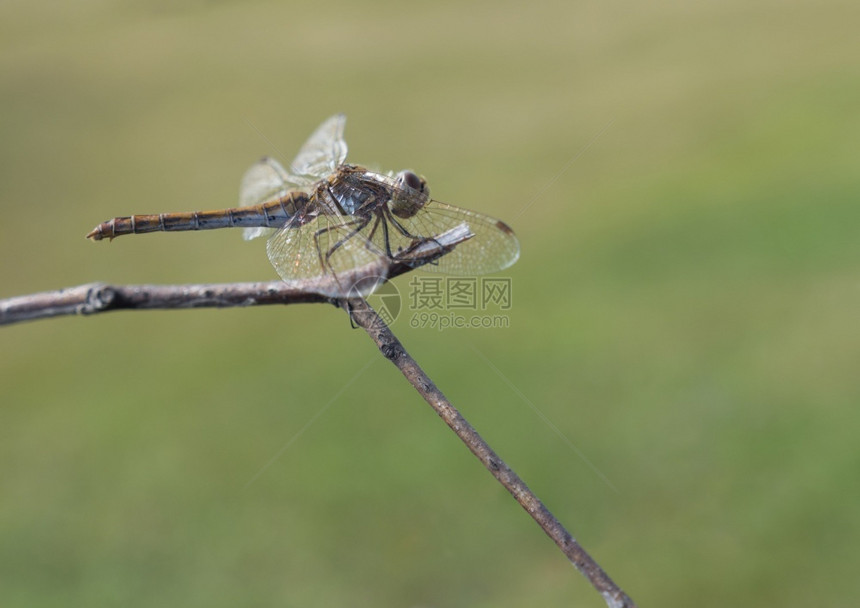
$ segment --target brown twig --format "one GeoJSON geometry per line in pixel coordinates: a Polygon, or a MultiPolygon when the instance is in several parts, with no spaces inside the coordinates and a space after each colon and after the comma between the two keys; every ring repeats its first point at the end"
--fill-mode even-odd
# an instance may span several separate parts
{"type": "Polygon", "coordinates": [[[610,608],[635,607],[635,603],[621,590],[563,526],[521,479],[494,451],[437,387],[405,349],[387,325],[363,298],[353,298],[342,302],[357,324],[365,330],[377,346],[382,354],[398,368],[407,380],[489,471],[513,496],[517,501],[559,547],[572,563],[603,596],[610,608]]]}
{"type": "MultiPolygon", "coordinates": [[[[603,597],[610,608],[635,607],[634,602],[620,589],[533,493],[519,477],[490,447],[447,399],[404,348],[388,327],[364,299],[360,297],[338,300],[310,291],[315,284],[287,284],[282,282],[221,284],[115,286],[99,283],[94,283],[56,291],[29,295],[0,301],[0,325],[72,314],[85,315],[123,309],[170,309],[243,306],[321,302],[330,302],[346,309],[358,325],[364,328],[385,357],[395,364],[409,382],[493,475],[513,496],[603,597]]],[[[383,269],[389,278],[407,272],[411,267],[390,265],[383,269]]]]}
{"type": "Polygon", "coordinates": [[[170,309],[244,306],[329,301],[326,297],[315,293],[303,292],[278,281],[258,283],[168,285],[135,285],[123,286],[94,283],[58,290],[0,300],[0,325],[67,315],[87,315],[126,309],[170,309]]]}
{"type": "Polygon", "coordinates": [[[417,242],[399,254],[397,260],[382,258],[354,269],[313,279],[254,283],[204,284],[173,286],[154,285],[114,286],[101,283],[93,283],[59,290],[0,300],[0,325],[67,315],[86,315],[122,309],[166,309],[251,306],[256,305],[325,302],[336,303],[332,294],[353,296],[367,293],[383,278],[390,279],[421,266],[433,263],[440,257],[474,236],[466,224],[460,224],[432,239],[417,242]]]}

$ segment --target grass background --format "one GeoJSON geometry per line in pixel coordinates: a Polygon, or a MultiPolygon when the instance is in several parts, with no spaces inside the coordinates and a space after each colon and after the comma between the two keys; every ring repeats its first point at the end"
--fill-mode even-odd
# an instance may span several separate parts
{"type": "MultiPolygon", "coordinates": [[[[82,238],[96,223],[115,215],[231,206],[243,170],[264,153],[289,160],[316,124],[337,111],[347,112],[351,160],[388,169],[413,168],[426,175],[437,198],[505,218],[521,238],[522,258],[511,271],[514,299],[510,329],[437,332],[396,324],[394,330],[435,381],[608,571],[643,606],[796,606],[849,604],[858,593],[860,380],[860,47],[856,1],[649,3],[547,2],[324,3],[228,2],[11,2],[0,5],[0,297],[95,281],[172,283],[274,279],[261,243],[246,244],[232,231],[137,237],[93,245],[82,238]],[[618,488],[614,491],[487,365],[485,357],[618,488]]],[[[600,606],[604,604],[507,494],[489,477],[365,337],[329,306],[125,313],[23,324],[0,331],[0,603],[4,606],[600,606]],[[246,488],[247,483],[303,428],[304,432],[246,488]]]]}

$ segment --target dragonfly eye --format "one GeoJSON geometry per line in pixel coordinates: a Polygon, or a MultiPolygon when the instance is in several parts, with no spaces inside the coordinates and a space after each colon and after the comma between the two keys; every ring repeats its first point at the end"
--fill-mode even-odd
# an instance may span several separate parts
{"type": "Polygon", "coordinates": [[[429,188],[425,179],[413,172],[408,170],[404,170],[397,174],[395,180],[397,185],[400,189],[391,195],[391,210],[397,216],[403,218],[409,218],[416,214],[429,200],[429,188]]]}
{"type": "Polygon", "coordinates": [[[398,185],[407,187],[422,193],[427,190],[427,184],[424,178],[409,170],[403,170],[397,176],[398,185]]]}

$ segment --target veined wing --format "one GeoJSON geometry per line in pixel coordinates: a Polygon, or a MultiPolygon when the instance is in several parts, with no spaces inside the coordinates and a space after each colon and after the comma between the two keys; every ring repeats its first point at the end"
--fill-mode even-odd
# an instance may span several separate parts
{"type": "Polygon", "coordinates": [[[324,121],[310,137],[303,146],[290,167],[293,174],[315,181],[326,177],[333,173],[336,168],[343,163],[347,155],[347,146],[343,136],[346,119],[345,114],[337,114],[324,121]]]}
{"type": "Polygon", "coordinates": [[[430,235],[438,235],[462,223],[466,223],[475,236],[457,246],[449,253],[440,258],[437,263],[421,266],[422,270],[463,276],[488,274],[504,270],[512,265],[518,260],[520,253],[520,245],[512,229],[502,221],[484,214],[432,200],[414,217],[402,221],[398,219],[408,230],[418,230],[430,235]]]}
{"type": "MultiPolygon", "coordinates": [[[[275,159],[268,157],[264,157],[248,169],[241,180],[239,199],[239,206],[248,206],[255,205],[279,198],[291,191],[302,189],[302,183],[293,176],[275,159]]],[[[251,227],[243,229],[243,239],[250,240],[262,236],[271,236],[277,229],[261,227],[251,227]]]]}
{"type": "MultiPolygon", "coordinates": [[[[347,147],[343,137],[346,117],[342,113],[329,118],[320,125],[304,144],[291,165],[292,173],[288,171],[275,159],[266,157],[251,166],[242,178],[240,189],[239,206],[257,205],[280,197],[292,190],[303,190],[307,192],[315,182],[328,176],[346,159],[347,147]]],[[[277,229],[261,227],[244,228],[243,239],[249,240],[262,236],[270,237],[277,229]]]]}
{"type": "Polygon", "coordinates": [[[431,200],[417,213],[409,218],[398,218],[391,210],[390,200],[366,213],[347,216],[328,213],[324,214],[310,206],[294,216],[266,243],[270,261],[285,281],[318,280],[329,286],[323,295],[342,296],[351,288],[350,283],[355,280],[354,270],[369,266],[383,269],[377,272],[383,275],[388,261],[415,262],[419,244],[434,242],[435,238],[467,229],[473,236],[456,244],[453,249],[432,262],[422,265],[421,269],[465,276],[491,273],[507,268],[519,258],[519,244],[512,230],[504,223],[489,216],[431,200]]]}
{"type": "MultiPolygon", "coordinates": [[[[411,217],[401,218],[392,213],[386,213],[387,226],[378,226],[370,237],[376,248],[385,251],[386,246],[396,260],[399,252],[407,250],[415,244],[416,240],[431,239],[463,224],[467,225],[474,236],[468,240],[459,244],[435,262],[421,266],[422,270],[463,276],[480,275],[496,272],[507,268],[516,262],[519,256],[519,243],[511,228],[501,221],[480,213],[463,209],[431,199],[424,207],[411,217]]],[[[387,209],[392,210],[390,201],[387,209]]]]}
{"type": "Polygon", "coordinates": [[[280,276],[286,281],[319,279],[329,286],[321,291],[324,295],[341,296],[346,294],[354,280],[344,278],[353,270],[373,264],[378,268],[377,274],[384,274],[385,264],[377,264],[384,259],[382,253],[363,236],[367,229],[369,218],[326,214],[305,210],[292,217],[283,228],[274,234],[267,242],[268,257],[280,276]]]}

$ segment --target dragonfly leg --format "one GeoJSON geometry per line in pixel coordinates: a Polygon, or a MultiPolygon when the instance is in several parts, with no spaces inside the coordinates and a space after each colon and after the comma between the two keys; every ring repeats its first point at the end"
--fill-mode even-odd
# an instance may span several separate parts
{"type": "MultiPolygon", "coordinates": [[[[441,247],[441,244],[433,237],[428,237],[411,234],[396,218],[387,207],[383,207],[383,211],[388,221],[386,224],[389,222],[405,237],[413,239],[414,243],[432,242],[441,247]]],[[[394,259],[398,259],[398,256],[392,255],[389,248],[388,255],[394,259]]],[[[430,264],[438,264],[437,259],[430,262],[430,264]]],[[[388,248],[388,238],[386,233],[386,245],[388,248]]]]}
{"type": "Polygon", "coordinates": [[[315,243],[322,269],[325,271],[327,269],[333,271],[330,265],[330,259],[336,250],[341,247],[344,243],[362,230],[370,222],[370,217],[363,217],[335,226],[328,226],[317,231],[314,235],[315,243]],[[327,234],[342,226],[357,226],[350,231],[347,235],[338,241],[327,250],[324,256],[320,243],[320,239],[323,234],[327,234]]]}
{"type": "Polygon", "coordinates": [[[390,259],[395,259],[390,246],[390,240],[388,227],[388,223],[381,213],[378,217],[380,223],[382,227],[385,251],[386,256],[390,259]]]}
{"type": "Polygon", "coordinates": [[[380,223],[383,219],[381,216],[377,215],[374,224],[369,233],[367,239],[365,246],[369,248],[372,242],[372,240],[380,223]]]}
{"type": "Polygon", "coordinates": [[[382,210],[385,214],[387,221],[391,223],[402,235],[408,238],[426,240],[428,237],[423,237],[419,235],[414,235],[409,232],[397,219],[389,209],[385,208],[382,210]]]}
{"type": "Polygon", "coordinates": [[[346,308],[348,315],[350,323],[351,329],[357,329],[358,327],[354,319],[353,312],[353,308],[352,303],[348,300],[346,300],[346,308]]]}

